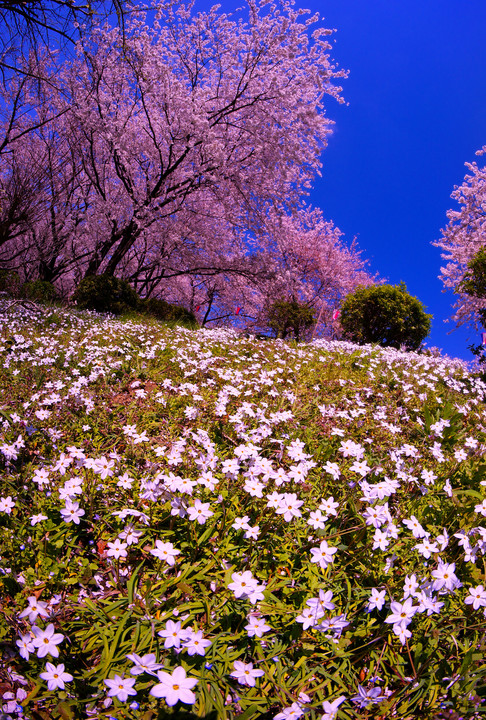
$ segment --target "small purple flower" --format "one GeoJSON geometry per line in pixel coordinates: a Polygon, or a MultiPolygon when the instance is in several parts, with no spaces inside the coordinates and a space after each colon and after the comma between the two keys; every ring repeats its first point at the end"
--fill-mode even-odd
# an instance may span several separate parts
{"type": "Polygon", "coordinates": [[[361,708],[365,708],[371,704],[378,703],[386,699],[386,695],[382,695],[381,687],[374,687],[367,690],[360,685],[358,685],[358,694],[350,699],[357,704],[361,708]]]}

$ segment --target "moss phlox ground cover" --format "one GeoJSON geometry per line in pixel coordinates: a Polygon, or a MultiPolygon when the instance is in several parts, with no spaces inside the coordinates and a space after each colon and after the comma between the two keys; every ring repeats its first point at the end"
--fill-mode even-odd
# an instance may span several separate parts
{"type": "Polygon", "coordinates": [[[148,322],[57,310],[41,315],[19,305],[0,315],[0,459],[2,474],[0,490],[0,690],[4,714],[13,718],[162,718],[185,710],[201,717],[234,718],[445,718],[482,716],[485,693],[486,532],[485,385],[463,362],[437,356],[320,340],[307,345],[244,338],[226,329],[191,331],[148,322]]]}

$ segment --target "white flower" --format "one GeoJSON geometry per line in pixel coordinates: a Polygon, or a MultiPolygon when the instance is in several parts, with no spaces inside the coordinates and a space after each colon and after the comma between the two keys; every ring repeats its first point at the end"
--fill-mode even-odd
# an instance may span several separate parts
{"type": "Polygon", "coordinates": [[[73,676],[70,674],[64,671],[64,664],[60,664],[56,666],[49,662],[46,662],[46,672],[40,673],[40,677],[47,680],[49,690],[61,689],[62,691],[65,687],[65,683],[73,680],[73,676]]]}
{"type": "Polygon", "coordinates": [[[166,624],[165,629],[158,632],[158,636],[165,638],[164,645],[165,648],[175,647],[175,648],[179,649],[182,641],[186,639],[188,630],[182,629],[182,623],[168,620],[166,624]]]}
{"type": "Polygon", "coordinates": [[[44,657],[48,654],[50,654],[54,657],[59,657],[59,652],[57,645],[63,641],[64,637],[62,634],[54,633],[54,624],[49,624],[44,631],[35,625],[32,627],[32,632],[35,636],[32,642],[33,646],[37,649],[37,656],[40,658],[44,657]]]}
{"type": "Polygon", "coordinates": [[[327,518],[328,517],[322,514],[321,509],[317,509],[316,511],[312,511],[311,510],[309,520],[306,522],[310,525],[315,529],[324,529],[327,518]]]}
{"type": "Polygon", "coordinates": [[[448,591],[452,591],[457,587],[461,587],[461,584],[454,572],[455,568],[455,563],[447,564],[439,560],[439,567],[431,573],[435,579],[432,586],[434,590],[440,590],[444,589],[448,591]]]}
{"type": "Polygon", "coordinates": [[[130,670],[131,675],[137,675],[146,672],[151,675],[155,675],[157,670],[163,667],[163,665],[156,662],[156,658],[155,654],[151,653],[140,656],[134,653],[125,656],[135,664],[130,670]]]}
{"type": "Polygon", "coordinates": [[[290,707],[284,708],[282,712],[278,713],[273,720],[295,720],[303,716],[304,712],[298,703],[294,702],[290,707]]]}
{"type": "Polygon", "coordinates": [[[337,714],[339,705],[346,700],[345,696],[341,696],[331,702],[327,701],[323,701],[323,707],[324,713],[321,717],[321,720],[334,720],[337,714]]]}
{"type": "Polygon", "coordinates": [[[175,556],[180,554],[180,550],[174,548],[173,544],[169,542],[165,543],[159,540],[156,540],[156,547],[150,550],[151,554],[158,558],[166,561],[169,565],[173,566],[175,563],[175,556]]]}
{"type": "Polygon", "coordinates": [[[20,613],[19,618],[23,618],[28,616],[30,622],[34,623],[39,615],[42,617],[48,617],[49,613],[47,610],[47,603],[37,600],[35,596],[30,596],[28,599],[29,606],[24,610],[20,613]]]}
{"type": "Polygon", "coordinates": [[[385,602],[386,590],[379,590],[375,588],[372,588],[370,598],[367,604],[367,611],[370,612],[374,609],[381,610],[385,602]]]}
{"type": "Polygon", "coordinates": [[[322,500],[318,508],[327,515],[332,515],[337,516],[337,510],[339,507],[339,503],[335,502],[333,496],[332,496],[326,500],[322,500]]]}
{"type": "Polygon", "coordinates": [[[15,503],[13,501],[11,496],[6,496],[8,497],[1,497],[0,500],[0,512],[4,512],[7,514],[11,514],[12,509],[15,507],[15,503]]]}
{"type": "Polygon", "coordinates": [[[264,618],[261,618],[251,614],[248,617],[248,623],[245,628],[249,637],[262,637],[263,634],[272,628],[268,625],[267,625],[264,618]]]}
{"type": "Polygon", "coordinates": [[[319,547],[311,548],[310,552],[314,556],[310,559],[312,563],[319,563],[320,569],[326,569],[329,564],[333,562],[334,558],[333,555],[337,552],[337,548],[328,546],[327,542],[324,540],[322,540],[319,547]]]}
{"type": "Polygon", "coordinates": [[[126,702],[129,696],[137,695],[136,691],[133,687],[136,681],[132,678],[125,678],[116,674],[113,679],[105,679],[104,682],[109,688],[108,693],[108,697],[117,697],[122,702],[126,702]]]}
{"type": "Polygon", "coordinates": [[[404,645],[407,639],[411,637],[412,635],[411,631],[406,627],[400,623],[398,623],[393,625],[393,630],[400,640],[401,644],[404,645]]]}
{"type": "Polygon", "coordinates": [[[484,499],[481,503],[476,505],[475,508],[475,512],[480,514],[486,517],[486,499],[484,499]]]}
{"type": "Polygon", "coordinates": [[[255,604],[258,600],[265,599],[262,592],[265,588],[264,584],[259,584],[257,579],[253,578],[251,571],[245,571],[242,573],[232,573],[232,581],[227,587],[234,592],[236,598],[249,599],[252,604],[255,604]]]}
{"type": "Polygon", "coordinates": [[[396,625],[401,625],[405,627],[410,623],[411,619],[418,609],[417,606],[413,606],[413,602],[412,598],[407,598],[404,603],[392,602],[390,606],[391,613],[384,621],[396,625]]]}
{"type": "Polygon", "coordinates": [[[474,609],[478,609],[479,607],[486,606],[486,591],[483,585],[479,585],[475,588],[471,587],[468,591],[470,595],[465,598],[465,604],[472,604],[474,609]]]}
{"type": "Polygon", "coordinates": [[[245,516],[241,518],[239,517],[235,518],[235,520],[232,526],[235,530],[241,530],[239,529],[247,530],[250,526],[248,520],[249,522],[249,516],[245,516]]]}
{"type": "Polygon", "coordinates": [[[426,537],[427,533],[413,514],[410,519],[403,520],[403,524],[407,526],[412,531],[414,538],[419,538],[426,537]]]}
{"type": "Polygon", "coordinates": [[[277,514],[283,514],[285,521],[290,522],[293,517],[301,517],[301,513],[299,509],[304,503],[298,499],[296,493],[284,493],[281,499],[280,505],[276,510],[277,514]]]}
{"type": "Polygon", "coordinates": [[[239,684],[254,687],[256,682],[256,678],[260,677],[264,675],[264,671],[260,669],[254,669],[252,663],[244,663],[241,661],[234,661],[234,670],[230,674],[230,676],[236,678],[239,684]]]}
{"type": "Polygon", "coordinates": [[[183,667],[179,666],[170,674],[159,670],[157,674],[160,683],[155,685],[150,691],[150,694],[158,698],[164,698],[168,706],[173,706],[179,701],[188,704],[193,704],[197,698],[191,689],[197,684],[198,680],[194,678],[188,678],[183,667]]]}
{"type": "Polygon", "coordinates": [[[199,499],[195,500],[195,501],[193,506],[189,506],[187,510],[188,516],[191,521],[197,520],[198,524],[204,524],[208,518],[214,514],[209,508],[211,503],[202,503],[199,499]]]}
{"type": "Polygon", "coordinates": [[[20,636],[20,639],[16,641],[16,644],[19,648],[19,653],[24,659],[28,660],[30,653],[34,652],[35,648],[32,642],[32,637],[30,633],[20,636]]]}
{"type": "Polygon", "coordinates": [[[185,632],[186,636],[183,646],[187,651],[190,656],[199,655],[204,656],[207,647],[211,646],[211,642],[203,637],[203,631],[194,631],[188,628],[185,632]]]}
{"type": "Polygon", "coordinates": [[[80,519],[85,513],[84,509],[79,508],[79,504],[68,499],[67,498],[65,507],[60,510],[61,514],[63,518],[66,523],[73,522],[76,524],[80,524],[80,519]]]}
{"type": "Polygon", "coordinates": [[[126,549],[127,547],[127,543],[121,542],[118,538],[113,542],[107,542],[108,549],[106,553],[108,557],[114,557],[115,559],[122,558],[127,558],[127,553],[126,549]]]}

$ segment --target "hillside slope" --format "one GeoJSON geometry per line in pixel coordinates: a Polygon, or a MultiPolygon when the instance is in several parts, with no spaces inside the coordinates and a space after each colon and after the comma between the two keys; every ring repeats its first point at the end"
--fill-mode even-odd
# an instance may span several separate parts
{"type": "Polygon", "coordinates": [[[317,341],[309,345],[245,339],[228,330],[193,331],[58,310],[42,314],[18,306],[0,316],[1,463],[0,512],[0,639],[5,666],[0,670],[4,712],[13,717],[52,718],[163,718],[167,716],[227,718],[363,718],[367,717],[436,718],[475,717],[485,697],[484,631],[486,600],[484,558],[486,539],[485,385],[460,361],[338,342],[317,341]]]}

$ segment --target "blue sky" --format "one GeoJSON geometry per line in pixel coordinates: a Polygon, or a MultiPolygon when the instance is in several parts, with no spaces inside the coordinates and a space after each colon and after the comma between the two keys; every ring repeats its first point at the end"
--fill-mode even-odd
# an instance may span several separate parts
{"type": "Polygon", "coordinates": [[[298,5],[321,13],[327,27],[335,28],[333,56],[339,66],[349,70],[349,78],[342,83],[347,106],[328,101],[327,114],[337,122],[323,157],[323,176],[315,185],[310,200],[344,231],[348,240],[356,236],[364,256],[370,259],[370,268],[391,283],[405,282],[410,292],[421,300],[434,317],[432,331],[428,343],[439,347],[452,356],[472,358],[466,345],[479,342],[479,333],[470,329],[453,330],[454,324],[443,322],[452,315],[453,295],[443,293],[442,283],[438,279],[441,264],[440,249],[430,245],[446,224],[446,211],[455,205],[450,195],[455,185],[460,184],[466,171],[464,163],[475,159],[475,151],[486,143],[486,3],[482,0],[299,0],[298,5]]]}

